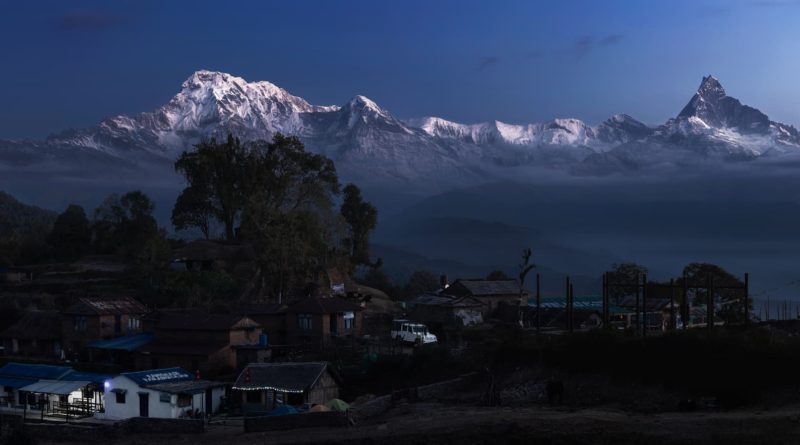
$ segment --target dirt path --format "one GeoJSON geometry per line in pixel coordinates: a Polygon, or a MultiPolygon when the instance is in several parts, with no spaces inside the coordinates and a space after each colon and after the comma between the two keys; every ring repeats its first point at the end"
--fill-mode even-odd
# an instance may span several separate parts
{"type": "Polygon", "coordinates": [[[544,408],[493,408],[431,404],[412,404],[400,406],[370,423],[349,428],[331,429],[314,429],[244,434],[240,426],[226,425],[213,425],[204,435],[140,435],[128,437],[115,443],[126,445],[189,444],[308,444],[312,443],[335,444],[419,444],[538,443],[567,444],[645,443],[652,444],[717,443],[763,444],[768,443],[800,443],[800,408],[785,409],[773,411],[742,411],[723,413],[674,413],[647,415],[633,415],[619,411],[598,409],[570,411],[544,408]]]}

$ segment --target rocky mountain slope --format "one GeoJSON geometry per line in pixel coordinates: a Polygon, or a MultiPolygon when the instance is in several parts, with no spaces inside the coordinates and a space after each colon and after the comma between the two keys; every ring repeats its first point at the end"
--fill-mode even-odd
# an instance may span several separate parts
{"type": "Polygon", "coordinates": [[[474,124],[462,124],[435,117],[402,121],[367,97],[357,96],[343,106],[317,106],[266,81],[249,82],[230,74],[201,70],[191,75],[168,103],[154,111],[132,116],[113,116],[90,129],[64,131],[41,141],[0,141],[0,168],[61,168],[73,164],[136,166],[152,162],[168,163],[203,137],[223,137],[231,132],[243,139],[270,139],[276,132],[300,136],[310,149],[331,156],[346,179],[378,184],[432,186],[441,189],[504,177],[511,166],[518,176],[530,168],[558,169],[573,173],[590,174],[635,170],[655,166],[691,164],[698,159],[721,161],[748,160],[800,152],[800,134],[794,127],[769,120],[765,114],[728,96],[717,79],[705,76],[700,87],[680,114],[657,127],[650,127],[625,114],[618,114],[595,126],[573,118],[521,125],[496,121],[474,124]]]}

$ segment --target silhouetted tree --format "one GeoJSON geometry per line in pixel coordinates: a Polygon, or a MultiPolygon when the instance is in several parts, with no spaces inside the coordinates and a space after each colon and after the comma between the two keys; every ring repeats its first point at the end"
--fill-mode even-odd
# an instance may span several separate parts
{"type": "Polygon", "coordinates": [[[349,229],[349,235],[346,240],[346,244],[351,260],[354,265],[363,264],[370,265],[369,244],[369,234],[375,227],[377,223],[377,209],[371,204],[363,199],[360,189],[353,184],[348,184],[343,190],[344,199],[341,208],[341,213],[348,225],[349,229]]]}
{"type": "Polygon", "coordinates": [[[489,273],[486,278],[488,280],[506,280],[510,278],[504,273],[505,272],[499,270],[496,270],[489,273]]]}
{"type": "Polygon", "coordinates": [[[183,190],[177,199],[172,211],[171,220],[177,230],[184,230],[192,228],[196,228],[200,230],[206,240],[210,238],[214,215],[214,209],[210,202],[208,194],[203,190],[190,186],[183,190]]]}
{"type": "Polygon", "coordinates": [[[95,245],[97,250],[104,253],[120,253],[130,257],[135,257],[149,239],[157,235],[158,229],[156,221],[152,214],[155,206],[150,198],[140,191],[133,191],[121,196],[114,194],[107,197],[101,205],[96,209],[93,227],[95,245]]]}
{"type": "Polygon", "coordinates": [[[632,262],[627,263],[617,263],[612,265],[612,269],[608,275],[609,283],[613,284],[609,289],[609,300],[617,304],[626,298],[635,295],[637,286],[641,276],[649,271],[645,267],[632,262]]]}
{"type": "Polygon", "coordinates": [[[87,252],[91,246],[91,233],[90,224],[84,210],[81,206],[71,204],[63,213],[58,216],[47,239],[48,244],[53,247],[53,253],[56,258],[60,260],[73,260],[78,258],[87,252]]]}
{"type": "Polygon", "coordinates": [[[436,275],[428,271],[421,270],[419,271],[415,271],[410,277],[405,287],[405,292],[408,297],[412,297],[423,293],[436,291],[440,286],[440,282],[436,275]]]}

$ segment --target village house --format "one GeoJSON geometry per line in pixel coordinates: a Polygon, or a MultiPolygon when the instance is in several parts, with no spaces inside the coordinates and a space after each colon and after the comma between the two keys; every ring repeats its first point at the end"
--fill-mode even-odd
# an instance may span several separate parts
{"type": "Polygon", "coordinates": [[[249,317],[233,314],[215,314],[192,312],[165,311],[148,317],[148,326],[155,322],[154,339],[139,348],[137,358],[137,369],[161,368],[165,366],[186,368],[194,371],[198,370],[205,374],[217,375],[232,371],[244,365],[246,360],[263,361],[269,359],[269,347],[261,336],[261,327],[249,317]]]}
{"type": "Polygon", "coordinates": [[[178,367],[123,373],[104,383],[105,405],[104,419],[115,420],[127,419],[133,417],[147,417],[172,419],[190,417],[197,417],[203,414],[215,414],[219,411],[225,392],[225,383],[198,379],[196,375],[178,367]]]}
{"type": "Polygon", "coordinates": [[[106,298],[82,298],[62,312],[61,327],[63,346],[67,353],[68,358],[83,354],[87,345],[92,342],[141,332],[141,319],[147,312],[147,308],[136,300],[130,297],[110,297],[106,298]]]}
{"type": "Polygon", "coordinates": [[[36,310],[26,312],[21,319],[0,334],[0,343],[7,355],[35,358],[54,359],[62,358],[61,336],[61,317],[58,311],[40,311],[36,310]]]}
{"type": "Polygon", "coordinates": [[[363,311],[361,307],[346,300],[336,297],[323,298],[319,297],[302,299],[290,305],[287,311],[287,335],[289,343],[296,345],[302,345],[315,349],[321,349],[338,339],[348,338],[353,339],[360,335],[363,324],[363,311]]]}
{"type": "Polygon", "coordinates": [[[247,414],[265,414],[282,405],[301,407],[305,405],[324,404],[339,397],[339,385],[330,371],[327,363],[321,362],[307,362],[303,363],[261,363],[248,365],[239,375],[232,389],[241,393],[242,405],[247,414]]]}
{"type": "Polygon", "coordinates": [[[409,318],[414,321],[425,324],[435,333],[437,329],[450,328],[458,328],[476,325],[483,323],[483,316],[484,304],[475,298],[467,296],[455,296],[442,293],[443,294],[422,294],[407,301],[406,306],[409,318]]]}
{"type": "Polygon", "coordinates": [[[102,408],[103,404],[102,383],[112,376],[103,374],[75,371],[71,367],[11,362],[0,368],[0,406],[24,406],[26,410],[39,411],[39,416],[70,418],[91,416],[102,408]]]}
{"type": "Polygon", "coordinates": [[[492,315],[500,303],[504,303],[510,305],[526,305],[531,292],[524,288],[520,296],[520,285],[516,280],[510,279],[497,280],[475,279],[460,279],[446,287],[446,293],[452,295],[460,297],[471,297],[485,304],[483,316],[488,317],[492,315]]]}
{"type": "Polygon", "coordinates": [[[241,315],[246,316],[253,320],[260,325],[263,334],[267,336],[267,341],[269,345],[285,345],[287,340],[287,313],[288,305],[281,303],[252,303],[243,307],[239,312],[241,315]]]}

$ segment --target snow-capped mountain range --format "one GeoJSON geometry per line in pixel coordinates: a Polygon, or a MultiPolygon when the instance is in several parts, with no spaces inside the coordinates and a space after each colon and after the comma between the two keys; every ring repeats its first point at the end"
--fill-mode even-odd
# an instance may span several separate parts
{"type": "Polygon", "coordinates": [[[371,182],[451,185],[491,179],[510,166],[519,171],[529,167],[555,168],[583,174],[597,174],[666,165],[690,164],[698,158],[722,161],[755,159],[800,151],[800,133],[792,126],[771,121],[766,115],[728,96],[716,78],[704,77],[700,87],[680,114],[658,127],[648,126],[625,114],[618,114],[595,126],[573,118],[521,125],[498,122],[463,124],[432,117],[402,121],[365,96],[357,96],[343,106],[316,106],[267,81],[251,82],[226,73],[201,70],[191,75],[168,103],[154,111],[132,116],[118,116],[107,119],[94,128],[64,131],[41,141],[0,141],[0,163],[17,168],[42,164],[57,166],[80,159],[134,165],[144,162],[170,162],[200,139],[232,133],[243,139],[269,139],[277,132],[299,136],[310,149],[329,155],[346,178],[371,182]]]}

